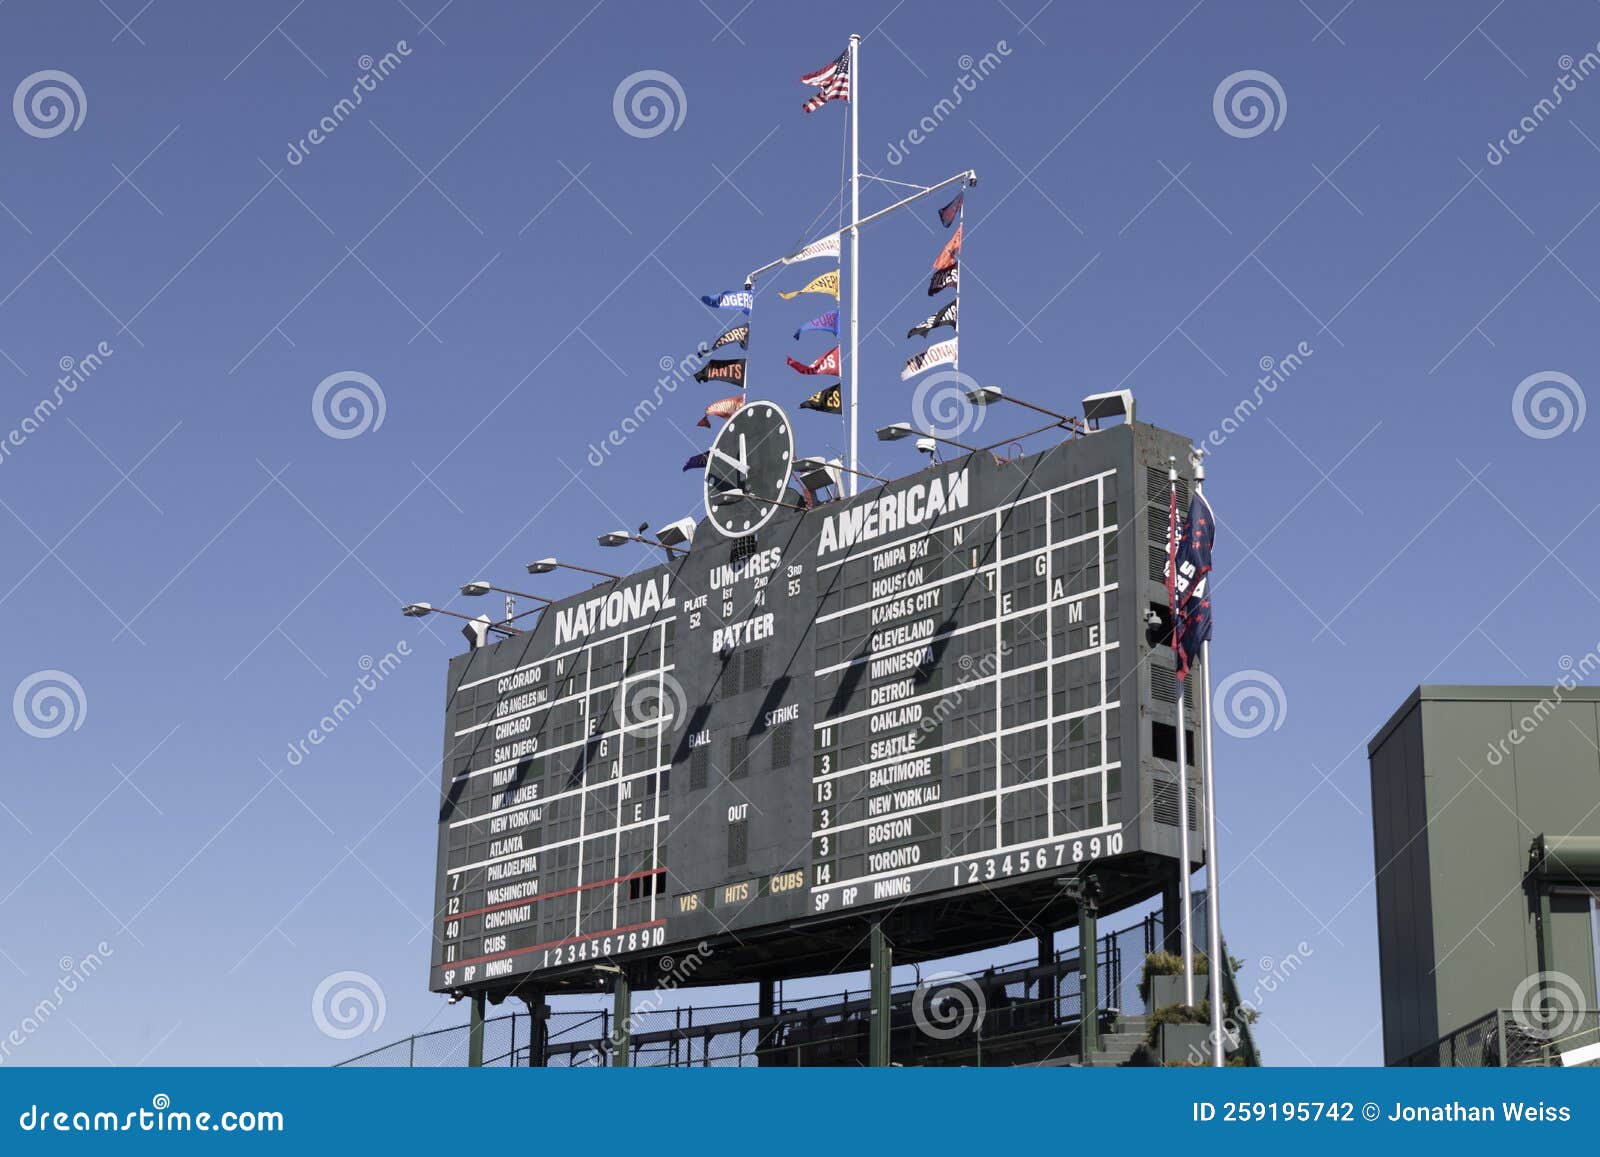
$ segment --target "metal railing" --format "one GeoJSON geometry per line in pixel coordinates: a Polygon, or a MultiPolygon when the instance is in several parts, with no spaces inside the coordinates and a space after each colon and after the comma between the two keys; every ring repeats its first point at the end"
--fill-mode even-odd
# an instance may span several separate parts
{"type": "MultiPolygon", "coordinates": [[[[1078,1062],[1081,1009],[1078,951],[1057,949],[1050,962],[1020,961],[954,980],[947,973],[925,986],[914,980],[895,987],[891,1002],[891,1054],[898,1065],[1010,1065],[1078,1062]]],[[[630,1062],[637,1067],[866,1065],[869,991],[845,989],[836,993],[779,1001],[779,1011],[764,1017],[754,1003],[663,1009],[650,1007],[650,993],[639,993],[629,1024],[630,1062]]],[[[587,1067],[609,1064],[614,1043],[614,1014],[607,1008],[549,1011],[542,1023],[527,1012],[514,1012],[485,1020],[484,1066],[587,1067]]],[[[1138,991],[1144,957],[1161,945],[1161,917],[1154,913],[1134,925],[1099,938],[1096,955],[1103,1022],[1145,1011],[1138,991]]],[[[353,1067],[454,1067],[468,1064],[469,1027],[461,1025],[411,1036],[341,1063],[353,1067]]]]}
{"type": "Polygon", "coordinates": [[[1482,1016],[1394,1063],[1401,1067],[1556,1067],[1575,1064],[1590,1066],[1600,1065],[1600,1010],[1579,1010],[1547,1014],[1536,1011],[1498,1009],[1482,1016]]]}

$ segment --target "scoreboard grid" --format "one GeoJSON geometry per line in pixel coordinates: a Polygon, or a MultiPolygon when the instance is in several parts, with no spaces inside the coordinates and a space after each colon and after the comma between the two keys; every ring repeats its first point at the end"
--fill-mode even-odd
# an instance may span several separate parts
{"type": "Polygon", "coordinates": [[[1175,716],[1150,695],[1162,662],[1145,634],[1144,611],[1161,594],[1142,557],[1158,511],[1144,484],[1185,441],[1141,423],[1114,427],[1008,463],[980,455],[943,463],[850,499],[775,518],[752,537],[724,538],[702,523],[688,555],[549,605],[532,630],[451,661],[439,852],[438,913],[430,987],[445,993],[591,983],[595,962],[662,966],[687,944],[716,958],[697,983],[844,965],[860,945],[858,916],[898,917],[897,942],[913,955],[1001,942],[1016,930],[1002,886],[1036,919],[1071,915],[1058,880],[1091,865],[1116,903],[1157,893],[1175,873],[1176,831],[1163,806],[1175,769],[1152,750],[1151,728],[1175,716]],[[942,898],[938,923],[916,918],[920,905],[942,898]]]}

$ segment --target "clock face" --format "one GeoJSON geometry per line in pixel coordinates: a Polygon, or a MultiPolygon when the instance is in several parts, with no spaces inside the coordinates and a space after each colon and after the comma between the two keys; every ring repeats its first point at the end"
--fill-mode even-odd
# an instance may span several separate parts
{"type": "Polygon", "coordinates": [[[757,400],[742,407],[722,426],[709,452],[705,476],[705,502],[709,518],[723,535],[737,537],[754,533],[772,517],[788,489],[793,452],[793,435],[789,419],[777,405],[757,400]],[[720,505],[715,498],[731,490],[741,491],[746,496],[720,505]]]}

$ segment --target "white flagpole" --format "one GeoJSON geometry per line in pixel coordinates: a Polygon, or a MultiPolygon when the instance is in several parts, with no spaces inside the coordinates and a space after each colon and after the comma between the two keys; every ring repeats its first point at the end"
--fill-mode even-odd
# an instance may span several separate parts
{"type": "Polygon", "coordinates": [[[858,431],[859,373],[859,174],[859,111],[860,89],[859,52],[860,34],[851,34],[849,41],[848,71],[850,118],[851,158],[850,190],[851,206],[851,244],[849,340],[849,493],[853,497],[859,490],[858,431]]]}
{"type": "MultiPolygon", "coordinates": [[[[1223,1030],[1222,948],[1220,934],[1220,872],[1218,866],[1214,782],[1215,768],[1212,725],[1210,642],[1208,638],[1202,643],[1201,656],[1202,678],[1202,730],[1206,764],[1203,782],[1207,871],[1207,920],[1212,1039],[1212,1062],[1215,1067],[1224,1067],[1226,1063],[1223,1030]]],[[[1197,454],[1194,460],[1194,495],[1203,497],[1204,467],[1202,458],[1197,454]]]]}
{"type": "MultiPolygon", "coordinates": [[[[1185,711],[1183,682],[1176,681],[1176,749],[1178,769],[1179,833],[1180,843],[1181,950],[1183,961],[1185,1005],[1195,1005],[1192,917],[1191,854],[1189,831],[1188,756],[1185,732],[1185,711]]],[[[1173,589],[1172,599],[1173,629],[1177,628],[1176,613],[1178,603],[1176,566],[1176,515],[1169,515],[1169,554],[1168,563],[1173,589]]],[[[1169,481],[1174,511],[1176,507],[1178,473],[1173,459],[1169,459],[1169,481]]],[[[1177,640],[1173,637],[1172,641],[1175,657],[1177,640]]]]}

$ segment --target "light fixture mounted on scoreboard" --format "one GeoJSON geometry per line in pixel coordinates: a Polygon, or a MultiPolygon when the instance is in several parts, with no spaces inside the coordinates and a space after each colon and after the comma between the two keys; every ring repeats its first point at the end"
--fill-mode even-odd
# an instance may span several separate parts
{"type": "Polygon", "coordinates": [[[793,461],[793,428],[783,410],[770,402],[758,401],[745,404],[724,423],[708,453],[704,482],[705,507],[709,518],[718,531],[726,537],[742,537],[754,534],[776,514],[788,489],[793,461]]]}

